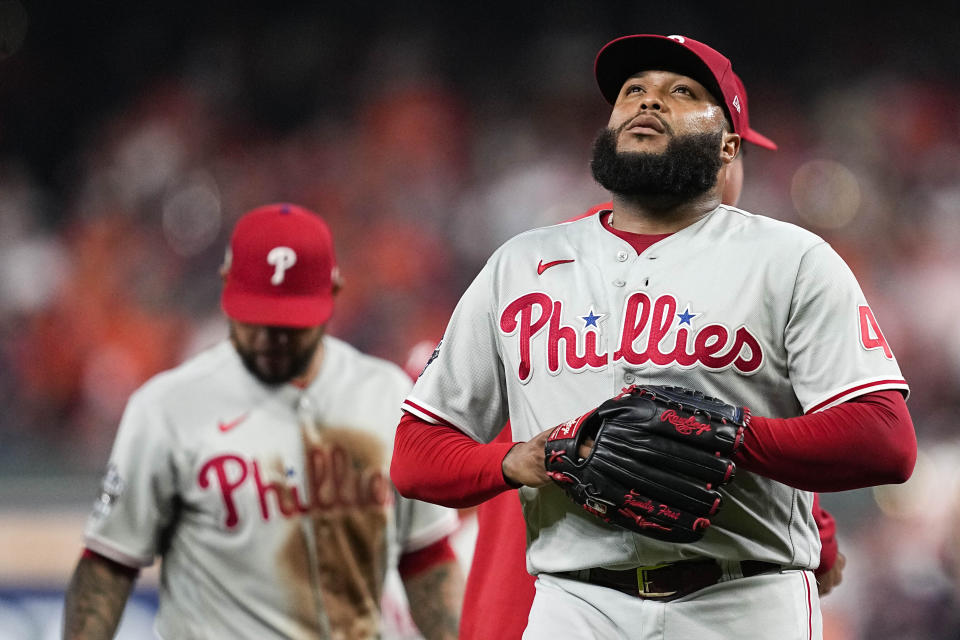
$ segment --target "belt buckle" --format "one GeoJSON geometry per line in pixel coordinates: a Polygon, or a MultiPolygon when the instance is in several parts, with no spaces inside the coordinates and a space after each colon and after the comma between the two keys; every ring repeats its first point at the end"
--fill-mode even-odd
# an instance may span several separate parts
{"type": "Polygon", "coordinates": [[[668,566],[673,563],[664,563],[662,564],[639,567],[636,569],[637,573],[637,579],[639,594],[641,597],[652,598],[662,598],[675,595],[678,591],[660,592],[649,591],[653,581],[648,577],[648,572],[663,568],[668,566]]]}

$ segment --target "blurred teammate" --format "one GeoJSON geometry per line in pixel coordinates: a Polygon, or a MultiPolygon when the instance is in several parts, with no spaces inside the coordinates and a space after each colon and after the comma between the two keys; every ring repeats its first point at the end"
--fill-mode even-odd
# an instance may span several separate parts
{"type": "Polygon", "coordinates": [[[397,497],[388,476],[393,434],[401,402],[411,383],[398,366],[363,354],[325,332],[339,283],[332,239],[323,219],[296,204],[273,204],[248,212],[236,224],[224,263],[222,305],[230,323],[230,338],[148,382],[131,396],[119,428],[100,496],[86,527],[86,549],[66,593],[64,638],[112,638],[139,569],[162,557],[159,610],[154,628],[162,638],[379,638],[379,606],[385,573],[398,564],[414,620],[426,638],[456,638],[463,577],[447,538],[457,523],[452,510],[397,497]]]}
{"type": "Polygon", "coordinates": [[[820,561],[812,491],[837,491],[903,480],[912,472],[917,445],[904,399],[907,385],[850,269],[823,240],[799,228],[721,204],[724,173],[738,155],[745,127],[741,91],[723,54],[687,37],[642,35],[617,39],[603,48],[594,65],[601,92],[613,107],[608,125],[596,140],[592,165],[596,180],[614,194],[611,207],[581,220],[522,233],[497,250],[458,304],[441,342],[404,405],[407,412],[398,429],[392,475],[402,493],[454,506],[474,504],[519,485],[527,529],[527,567],[538,576],[525,639],[568,637],[685,639],[820,638],[820,612],[811,570],[820,561]],[[725,501],[702,540],[684,544],[657,541],[608,524],[572,504],[545,474],[543,445],[553,428],[589,411],[631,384],[681,384],[753,409],[754,416],[736,458],[738,477],[724,489],[725,501]],[[508,417],[519,441],[472,451],[464,441],[492,441],[508,417]],[[435,482],[444,470],[457,466],[460,483],[435,482]]]}

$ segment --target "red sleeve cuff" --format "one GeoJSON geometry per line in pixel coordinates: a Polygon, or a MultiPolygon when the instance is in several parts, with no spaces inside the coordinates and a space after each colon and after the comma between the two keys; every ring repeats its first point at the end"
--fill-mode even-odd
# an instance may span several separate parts
{"type": "Polygon", "coordinates": [[[109,565],[116,571],[127,575],[131,577],[136,578],[139,574],[139,568],[127,566],[112,559],[102,555],[88,548],[84,548],[82,555],[83,558],[93,558],[109,565]]]}
{"type": "Polygon", "coordinates": [[[445,537],[429,546],[419,550],[403,554],[399,561],[398,570],[401,577],[406,579],[428,570],[438,565],[456,561],[456,554],[449,541],[449,537],[445,537]]]}

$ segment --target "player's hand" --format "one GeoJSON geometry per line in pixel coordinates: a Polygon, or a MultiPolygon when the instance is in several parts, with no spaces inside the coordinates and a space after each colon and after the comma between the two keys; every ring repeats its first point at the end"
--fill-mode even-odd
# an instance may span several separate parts
{"type": "Polygon", "coordinates": [[[831,569],[822,575],[817,577],[818,594],[822,597],[829,593],[842,582],[842,576],[845,565],[845,556],[838,552],[835,562],[831,569]]]}
{"type": "Polygon", "coordinates": [[[580,459],[584,459],[588,457],[593,448],[595,441],[593,438],[588,437],[578,446],[578,454],[580,459]]]}
{"type": "Polygon", "coordinates": [[[544,486],[552,482],[546,474],[545,463],[545,445],[548,437],[553,430],[552,428],[542,432],[527,442],[519,443],[512,447],[502,461],[502,471],[505,479],[515,485],[523,485],[536,488],[544,486]]]}

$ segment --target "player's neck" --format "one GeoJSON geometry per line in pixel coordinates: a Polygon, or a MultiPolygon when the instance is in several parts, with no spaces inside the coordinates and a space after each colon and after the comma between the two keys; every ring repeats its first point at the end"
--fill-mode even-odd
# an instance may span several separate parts
{"type": "Polygon", "coordinates": [[[320,369],[323,360],[324,352],[324,343],[322,337],[307,368],[307,369],[302,375],[290,380],[290,384],[302,389],[309,387],[316,377],[320,369]]]}
{"type": "Polygon", "coordinates": [[[714,188],[706,193],[682,204],[669,207],[661,207],[656,203],[647,202],[632,198],[627,198],[613,193],[613,212],[610,223],[614,229],[639,234],[666,234],[678,231],[694,223],[710,213],[720,204],[720,197],[714,188]]]}

